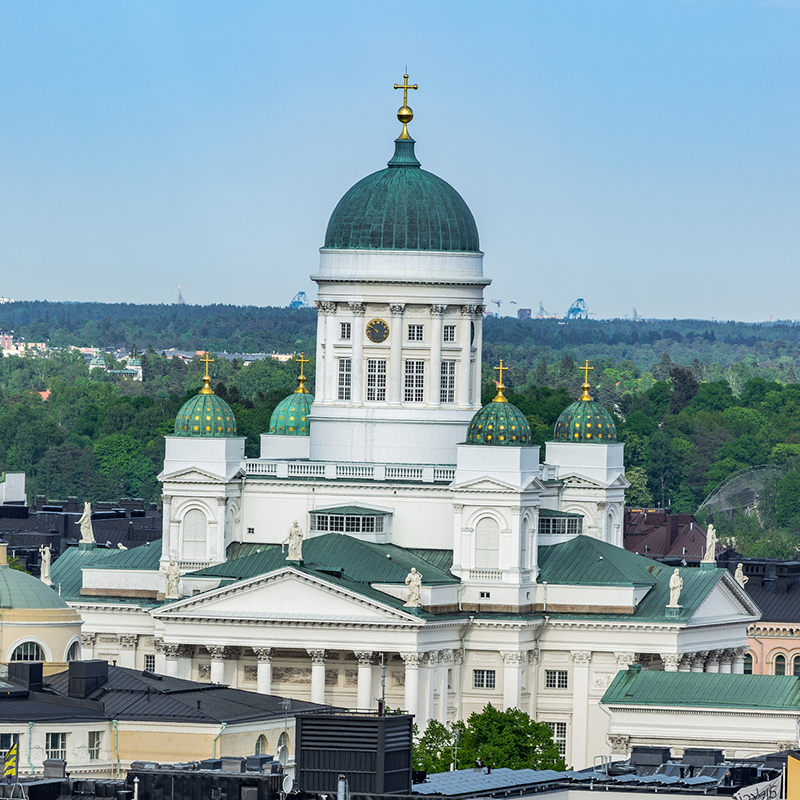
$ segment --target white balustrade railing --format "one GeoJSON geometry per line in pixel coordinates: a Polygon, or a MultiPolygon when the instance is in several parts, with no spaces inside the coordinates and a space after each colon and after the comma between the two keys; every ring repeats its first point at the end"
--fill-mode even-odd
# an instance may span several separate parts
{"type": "Polygon", "coordinates": [[[438,482],[443,481],[452,482],[455,478],[455,468],[434,468],[434,481],[438,482]]]}
{"type": "Polygon", "coordinates": [[[423,480],[423,467],[399,466],[386,466],[386,479],[407,480],[423,480]]]}
{"type": "Polygon", "coordinates": [[[428,483],[451,483],[455,477],[455,468],[429,466],[340,463],[335,462],[289,461],[258,459],[249,459],[244,462],[245,474],[255,476],[273,476],[279,478],[301,477],[306,478],[318,478],[328,480],[344,480],[351,479],[385,481],[398,480],[428,483]]]}
{"type": "Polygon", "coordinates": [[[306,463],[301,462],[297,463],[288,463],[288,475],[294,477],[324,477],[325,473],[325,465],[316,463],[306,463]]]}
{"type": "Polygon", "coordinates": [[[368,478],[370,479],[374,477],[374,467],[370,466],[350,464],[336,464],[336,478],[368,478]]]}
{"type": "Polygon", "coordinates": [[[277,463],[273,462],[257,460],[253,459],[246,462],[246,470],[247,474],[258,475],[273,475],[277,474],[277,463]]]}
{"type": "Polygon", "coordinates": [[[502,580],[502,572],[498,570],[480,569],[470,569],[470,578],[474,580],[494,581],[498,581],[502,580]]]}

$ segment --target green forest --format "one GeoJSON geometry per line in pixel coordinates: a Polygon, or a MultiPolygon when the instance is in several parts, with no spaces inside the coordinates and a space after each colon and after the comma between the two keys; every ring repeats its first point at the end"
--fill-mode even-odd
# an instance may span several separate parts
{"type": "MultiPolygon", "coordinates": [[[[591,362],[592,395],[615,415],[619,439],[625,443],[629,504],[666,507],[692,513],[721,481],[742,469],[775,463],[784,471],[770,479],[759,499],[759,515],[727,521],[714,520],[723,535],[736,536],[739,551],[762,555],[791,553],[800,540],[800,326],[787,323],[765,325],[691,320],[527,320],[487,317],[484,330],[483,401],[493,397],[493,367],[502,358],[511,369],[505,379],[509,398],[527,415],[537,443],[546,442],[561,411],[579,395],[584,358],[591,362]]],[[[118,304],[22,302],[0,306],[0,330],[11,330],[28,341],[47,341],[53,349],[46,357],[8,357],[0,360],[0,470],[27,472],[29,493],[59,500],[71,495],[92,501],[134,496],[155,501],[164,444],[180,405],[201,388],[203,369],[198,357],[189,363],[162,354],[168,348],[230,353],[314,353],[316,314],[310,309],[171,305],[141,306],[118,304]],[[144,381],[140,383],[89,368],[82,354],[67,349],[70,345],[116,348],[141,355],[144,381]]],[[[250,457],[258,454],[258,435],[267,429],[273,406],[296,387],[297,364],[268,358],[247,366],[240,360],[216,357],[212,370],[215,390],[232,405],[250,457]]],[[[307,367],[313,391],[314,359],[307,367]]]]}

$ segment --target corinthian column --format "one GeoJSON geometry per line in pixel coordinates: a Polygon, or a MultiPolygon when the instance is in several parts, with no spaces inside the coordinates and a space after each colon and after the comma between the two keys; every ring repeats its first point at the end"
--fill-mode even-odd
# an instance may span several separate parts
{"type": "Polygon", "coordinates": [[[224,683],[225,649],[223,646],[208,646],[207,644],[206,648],[209,653],[211,658],[210,673],[210,682],[220,684],[224,683]]]}
{"type": "Polygon", "coordinates": [[[431,306],[431,335],[430,365],[428,381],[429,389],[427,395],[428,405],[440,406],[441,372],[443,328],[443,315],[446,311],[447,305],[435,304],[431,306]]]}
{"type": "Polygon", "coordinates": [[[573,651],[573,705],[572,728],[572,742],[571,753],[573,763],[576,769],[583,769],[587,764],[586,748],[587,750],[589,674],[592,653],[588,651],[573,651]]]}
{"type": "Polygon", "coordinates": [[[400,654],[405,664],[405,674],[404,705],[407,712],[416,716],[418,707],[419,697],[419,674],[420,654],[416,653],[409,654],[400,654]]]}
{"type": "Polygon", "coordinates": [[[357,708],[363,710],[372,708],[372,664],[373,652],[368,652],[354,652],[358,662],[358,678],[357,701],[357,708]]]}
{"type": "Polygon", "coordinates": [[[364,366],[363,348],[365,303],[350,303],[349,307],[353,317],[351,336],[352,346],[351,379],[351,403],[361,405],[364,400],[363,374],[364,366]]]}
{"type": "Polygon", "coordinates": [[[263,648],[253,648],[258,660],[257,671],[257,692],[261,694],[271,694],[271,689],[272,667],[271,663],[272,653],[272,648],[267,647],[263,648]]]}
{"type": "Polygon", "coordinates": [[[308,649],[307,651],[311,659],[312,665],[311,669],[312,673],[311,678],[311,701],[320,704],[325,704],[325,676],[326,650],[322,649],[308,649]]]}
{"type": "Polygon", "coordinates": [[[403,366],[402,353],[403,313],[406,305],[402,303],[391,303],[389,307],[392,318],[390,336],[390,362],[389,405],[400,405],[403,397],[403,366]]]}
{"type": "Polygon", "coordinates": [[[472,305],[466,305],[461,307],[461,326],[460,335],[461,351],[460,362],[457,366],[456,374],[457,386],[457,403],[460,408],[469,408],[471,403],[470,392],[471,370],[472,330],[472,318],[475,313],[476,307],[472,305]]]}

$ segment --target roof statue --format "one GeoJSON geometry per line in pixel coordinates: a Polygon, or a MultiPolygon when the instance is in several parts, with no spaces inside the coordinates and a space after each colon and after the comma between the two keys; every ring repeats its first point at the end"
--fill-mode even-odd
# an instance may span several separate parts
{"type": "Polygon", "coordinates": [[[408,597],[404,606],[412,608],[418,608],[421,604],[422,576],[413,566],[404,581],[408,587],[408,597]]]}
{"type": "Polygon", "coordinates": [[[50,575],[51,571],[51,550],[49,545],[40,545],[39,551],[41,559],[40,576],[40,580],[47,585],[51,585],[51,579],[50,575]]]}
{"type": "Polygon", "coordinates": [[[302,548],[304,539],[302,530],[299,525],[297,520],[295,520],[289,530],[285,539],[282,544],[282,551],[288,544],[288,550],[286,558],[287,561],[294,561],[298,562],[302,561],[302,548]]]}
{"type": "Polygon", "coordinates": [[[706,544],[706,548],[701,563],[716,563],[716,548],[718,539],[713,524],[709,524],[707,529],[706,544]]]}
{"type": "Polygon", "coordinates": [[[617,442],[616,427],[610,414],[599,402],[595,401],[589,393],[590,385],[588,381],[588,373],[594,369],[586,359],[585,364],[580,368],[584,373],[584,381],[582,385],[582,393],[578,400],[567,407],[559,417],[554,430],[554,440],[577,443],[591,443],[608,444],[617,442]]]}
{"type": "Polygon", "coordinates": [[[180,598],[180,570],[176,562],[171,559],[165,573],[166,587],[166,599],[176,599],[180,598]]]}
{"type": "Polygon", "coordinates": [[[174,435],[179,436],[202,437],[232,437],[237,435],[236,422],[233,412],[228,404],[216,395],[210,386],[209,365],[214,362],[206,350],[205,357],[200,360],[205,364],[205,374],[203,378],[203,386],[197,395],[185,403],[176,416],[174,431],[174,435]]]}
{"type": "Polygon", "coordinates": [[[81,516],[78,521],[80,526],[81,536],[80,543],[94,543],[95,541],[92,525],[91,516],[92,512],[90,502],[86,502],[81,516]]]}
{"type": "Polygon", "coordinates": [[[738,564],[734,574],[735,579],[740,586],[744,588],[749,579],[748,577],[744,575],[743,569],[743,565],[740,561],[738,564]]]}
{"type": "Polygon", "coordinates": [[[678,602],[683,586],[683,579],[680,577],[679,568],[676,567],[670,577],[669,584],[669,602],[666,607],[676,609],[681,607],[678,602]]]}
{"type": "Polygon", "coordinates": [[[500,375],[496,383],[497,393],[494,399],[475,414],[469,425],[466,442],[470,444],[516,446],[529,445],[533,442],[530,425],[522,412],[505,397],[504,392],[506,388],[503,382],[503,373],[509,369],[500,359],[500,366],[493,369],[500,375]]]}
{"type": "Polygon", "coordinates": [[[304,366],[311,361],[303,356],[305,352],[301,352],[300,357],[294,360],[300,364],[300,374],[298,378],[298,388],[290,395],[278,403],[271,416],[268,433],[274,435],[309,436],[310,432],[309,416],[311,407],[314,402],[314,396],[309,393],[305,385],[307,379],[304,373],[304,366]]]}

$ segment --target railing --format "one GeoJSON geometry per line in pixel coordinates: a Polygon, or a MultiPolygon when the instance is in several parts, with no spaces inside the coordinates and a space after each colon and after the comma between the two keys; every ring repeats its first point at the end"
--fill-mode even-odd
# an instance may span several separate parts
{"type": "Polygon", "coordinates": [[[340,480],[409,481],[427,483],[450,483],[454,480],[456,471],[454,467],[407,465],[396,464],[392,465],[304,461],[248,459],[244,463],[246,475],[256,476],[273,476],[279,478],[318,478],[326,480],[340,480]]]}
{"type": "Polygon", "coordinates": [[[182,560],[177,562],[178,568],[182,571],[193,571],[210,567],[212,562],[206,560],[204,561],[196,561],[182,560]]]}
{"type": "Polygon", "coordinates": [[[478,569],[472,569],[470,572],[470,578],[474,580],[494,581],[498,581],[502,580],[502,572],[498,570],[478,569]]]}

